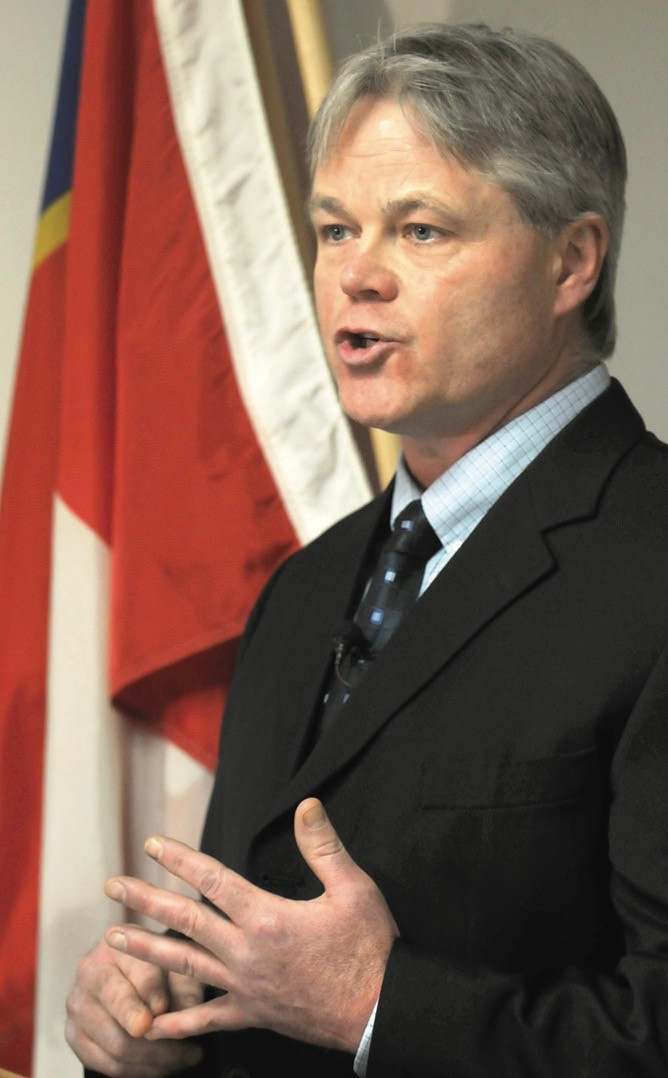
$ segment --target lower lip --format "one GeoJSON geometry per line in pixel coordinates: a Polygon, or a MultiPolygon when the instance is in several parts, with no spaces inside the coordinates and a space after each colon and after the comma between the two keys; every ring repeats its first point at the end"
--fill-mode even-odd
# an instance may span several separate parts
{"type": "Polygon", "coordinates": [[[398,346],[398,341],[380,340],[365,347],[355,347],[350,339],[345,338],[337,347],[337,351],[341,360],[346,366],[353,367],[371,366],[385,360],[398,346]]]}

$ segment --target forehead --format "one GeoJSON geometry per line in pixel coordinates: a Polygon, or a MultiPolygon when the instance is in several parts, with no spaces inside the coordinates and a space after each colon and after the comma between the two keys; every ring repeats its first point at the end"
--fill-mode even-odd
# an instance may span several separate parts
{"type": "Polygon", "coordinates": [[[379,154],[400,154],[408,148],[430,150],[438,156],[442,156],[420,126],[417,116],[392,98],[366,97],[355,103],[346,116],[337,133],[332,139],[326,154],[315,172],[316,177],[320,171],[335,169],[338,162],[353,158],[371,161],[379,154]]]}
{"type": "Polygon", "coordinates": [[[334,201],[349,207],[371,206],[378,203],[394,205],[416,199],[444,202],[454,210],[476,215],[510,208],[511,198],[497,186],[490,183],[477,168],[462,164],[457,158],[438,147],[419,125],[417,118],[392,99],[367,98],[357,103],[349,113],[329,153],[314,174],[311,207],[316,212],[334,201]]]}

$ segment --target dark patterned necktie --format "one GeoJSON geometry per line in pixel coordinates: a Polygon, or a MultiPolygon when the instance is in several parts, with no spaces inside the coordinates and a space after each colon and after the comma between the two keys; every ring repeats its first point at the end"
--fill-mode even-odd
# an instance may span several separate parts
{"type": "Polygon", "coordinates": [[[384,546],[368,587],[352,623],[343,626],[337,638],[337,653],[329,689],[324,699],[320,731],[333,720],[375,656],[388,642],[404,615],[417,599],[426,563],[441,548],[441,543],[426,517],[419,499],[410,503],[396,519],[391,535],[384,546]]]}

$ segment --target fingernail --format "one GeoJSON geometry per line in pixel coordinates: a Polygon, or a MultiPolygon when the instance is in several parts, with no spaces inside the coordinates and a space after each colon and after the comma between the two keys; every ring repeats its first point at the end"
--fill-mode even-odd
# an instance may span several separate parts
{"type": "Polygon", "coordinates": [[[110,879],[105,885],[105,892],[107,896],[117,901],[123,901],[125,898],[125,888],[119,880],[115,879],[110,879]]]}
{"type": "Polygon", "coordinates": [[[303,818],[308,829],[320,829],[325,826],[327,822],[327,818],[323,808],[322,804],[318,802],[305,811],[303,818]]]}
{"type": "Polygon", "coordinates": [[[125,951],[127,948],[127,940],[125,935],[121,932],[117,930],[113,930],[106,935],[106,940],[109,945],[115,949],[125,951]]]}
{"type": "Polygon", "coordinates": [[[159,860],[162,853],[163,845],[161,841],[153,836],[146,840],[144,846],[145,852],[150,856],[157,860],[159,860]]]}

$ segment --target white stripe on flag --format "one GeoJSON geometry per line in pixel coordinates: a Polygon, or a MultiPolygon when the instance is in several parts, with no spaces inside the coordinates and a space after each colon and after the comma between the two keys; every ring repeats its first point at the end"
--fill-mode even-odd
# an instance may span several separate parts
{"type": "Polygon", "coordinates": [[[118,718],[108,704],[107,671],[107,589],[109,553],[105,544],[56,497],[54,506],[44,791],[36,1017],[37,1025],[34,1052],[34,1078],[81,1076],[81,1066],[63,1041],[64,1003],[79,959],[99,937],[108,922],[109,908],[100,891],[110,865],[121,866],[121,728],[118,718]]]}
{"type": "Polygon", "coordinates": [[[348,425],[341,412],[324,355],[271,144],[240,0],[153,0],[177,131],[199,217],[242,397],[283,502],[302,543],[308,542],[337,520],[371,498],[370,488],[348,425]]]}
{"type": "Polygon", "coordinates": [[[95,944],[109,924],[125,919],[121,910],[103,897],[102,884],[111,871],[135,872],[160,885],[167,876],[143,854],[143,841],[149,833],[169,833],[197,846],[213,777],[179,749],[142,729],[141,721],[126,720],[108,705],[107,648],[109,551],[103,541],[56,497],[54,511],[44,808],[43,822],[34,1078],[81,1078],[81,1066],[64,1041],[65,1002],[79,959],[95,944]]]}

